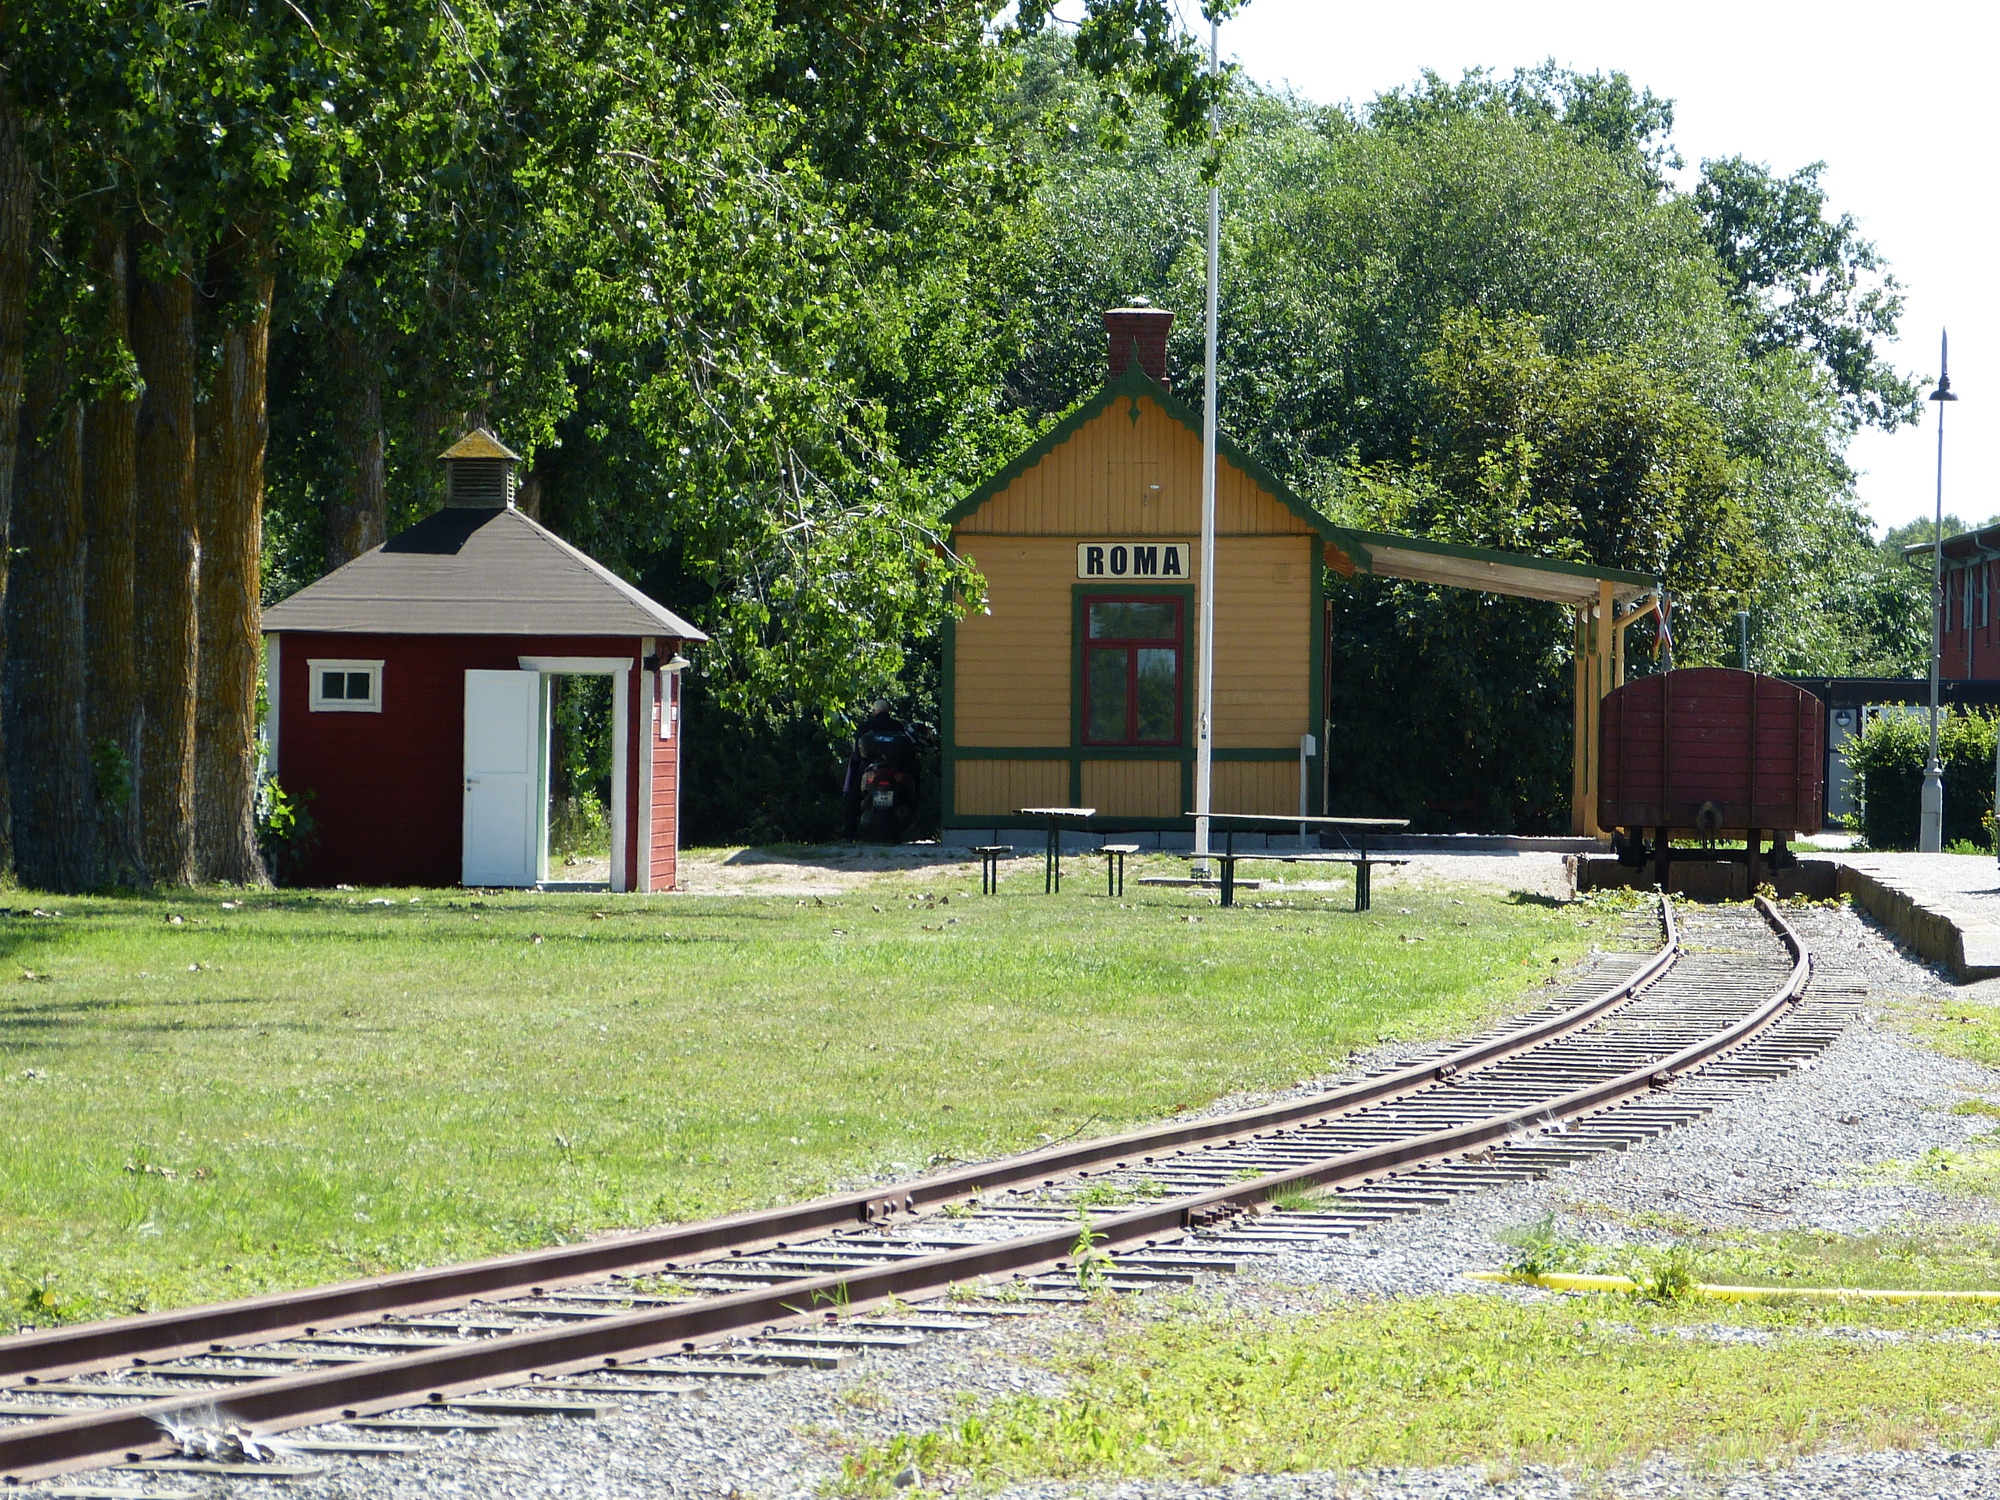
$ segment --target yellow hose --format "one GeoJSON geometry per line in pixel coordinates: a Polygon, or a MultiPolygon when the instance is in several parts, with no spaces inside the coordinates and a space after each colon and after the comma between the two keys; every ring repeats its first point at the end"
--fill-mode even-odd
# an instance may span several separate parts
{"type": "MultiPolygon", "coordinates": [[[[2000,1290],[1918,1290],[1806,1287],[1794,1288],[1756,1287],[1698,1283],[1689,1288],[1690,1295],[1715,1300],[1745,1302],[1782,1298],[1807,1298],[1834,1301],[1872,1301],[1894,1303],[1963,1302],[2000,1305],[2000,1290]]],[[[1477,1271],[1465,1273],[1473,1280],[1531,1285],[1549,1289],[1571,1291],[1628,1292],[1640,1290],[1639,1284],[1627,1276],[1569,1273],[1520,1274],[1502,1271],[1477,1271]]]]}

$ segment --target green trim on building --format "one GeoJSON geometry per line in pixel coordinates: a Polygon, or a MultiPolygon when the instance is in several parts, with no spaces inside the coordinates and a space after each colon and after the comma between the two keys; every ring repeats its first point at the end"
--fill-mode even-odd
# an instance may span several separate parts
{"type": "Polygon", "coordinates": [[[947,616],[944,625],[942,648],[942,680],[940,686],[940,732],[939,736],[940,768],[939,778],[941,827],[950,827],[955,803],[955,764],[959,754],[955,747],[956,616],[947,616]]]}
{"type": "Polygon", "coordinates": [[[1308,730],[1319,749],[1312,768],[1317,774],[1310,778],[1308,789],[1308,806],[1315,815],[1325,814],[1326,757],[1328,753],[1325,719],[1326,701],[1326,610],[1325,569],[1320,558],[1312,558],[1309,564],[1308,628],[1309,632],[1309,685],[1308,730]]]}
{"type": "MultiPolygon", "coordinates": [[[[1652,588],[1660,584],[1654,575],[1526,554],[1439,541],[1424,537],[1382,533],[1343,528],[1344,533],[1353,537],[1365,549],[1371,545],[1581,578],[1652,588]]],[[[1361,557],[1356,556],[1357,567],[1362,567],[1361,557]]]]}
{"type": "MultiPolygon", "coordinates": [[[[1149,398],[1199,439],[1203,428],[1199,414],[1134,364],[1071,410],[1022,453],[943,514],[942,523],[947,529],[958,525],[1034,467],[1090,421],[1112,407],[1119,399],[1149,398]]],[[[1224,434],[1218,433],[1217,452],[1327,541],[1334,542],[1365,571],[1368,558],[1355,532],[1330,522],[1224,434]]]]}
{"type": "MultiPolygon", "coordinates": [[[[1631,587],[1658,588],[1659,580],[1652,575],[1420,537],[1374,532],[1338,525],[1321,514],[1224,433],[1217,432],[1218,453],[1326,541],[1338,547],[1362,573],[1375,571],[1371,547],[1384,547],[1573,578],[1586,578],[1631,587]]],[[[943,525],[950,529],[969,518],[1088,423],[1122,399],[1149,398],[1199,439],[1202,425],[1198,412],[1153,380],[1136,363],[1072,409],[1023,452],[943,514],[943,525]]]]}

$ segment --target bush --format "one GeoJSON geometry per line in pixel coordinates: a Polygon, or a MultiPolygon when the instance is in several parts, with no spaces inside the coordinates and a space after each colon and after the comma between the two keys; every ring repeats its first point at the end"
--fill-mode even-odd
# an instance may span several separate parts
{"type": "MultiPolygon", "coordinates": [[[[1923,769],[1928,751],[1928,720],[1925,714],[1884,716],[1870,723],[1845,751],[1845,759],[1856,775],[1855,790],[1861,805],[1861,831],[1867,846],[1877,849],[1913,849],[1917,846],[1923,769]]],[[[1996,721],[1984,715],[1945,708],[1939,723],[1939,755],[1944,775],[1944,845],[1970,844],[1982,852],[1993,847],[1989,824],[1994,804],[1996,721]]]]}
{"type": "Polygon", "coordinates": [[[257,838],[267,872],[274,885],[287,884],[317,841],[317,826],[307,807],[315,795],[310,791],[289,795],[274,776],[266,780],[259,789],[255,810],[257,838]]]}

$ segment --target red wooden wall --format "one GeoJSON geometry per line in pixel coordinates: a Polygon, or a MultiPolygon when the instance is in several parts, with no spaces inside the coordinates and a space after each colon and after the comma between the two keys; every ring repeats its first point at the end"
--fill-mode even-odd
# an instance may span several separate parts
{"type": "Polygon", "coordinates": [[[1825,707],[1817,697],[1778,679],[1728,668],[1690,668],[1636,678],[1605,696],[1601,710],[1598,820],[1601,827],[1695,829],[1702,805],[1713,802],[1723,830],[1818,831],[1823,813],[1825,707]]]}
{"type": "Polygon", "coordinates": [[[679,805],[678,766],[681,726],[675,723],[670,740],[660,738],[661,723],[671,719],[678,707],[676,673],[657,673],[653,721],[648,728],[646,752],[652,756],[652,808],[649,833],[650,888],[655,891],[672,891],[677,884],[677,829],[679,805]]]}
{"type": "MultiPolygon", "coordinates": [[[[307,809],[317,825],[317,842],[301,864],[299,883],[450,886],[461,880],[464,673],[468,669],[518,670],[520,656],[619,656],[642,660],[641,639],[602,637],[380,635],[286,632],[280,638],[277,778],[290,794],[311,793],[307,809]],[[381,713],[313,712],[310,707],[310,658],[383,660],[381,713]]],[[[636,872],[638,759],[645,717],[636,698],[637,668],[619,683],[628,696],[627,870],[636,872]]]]}

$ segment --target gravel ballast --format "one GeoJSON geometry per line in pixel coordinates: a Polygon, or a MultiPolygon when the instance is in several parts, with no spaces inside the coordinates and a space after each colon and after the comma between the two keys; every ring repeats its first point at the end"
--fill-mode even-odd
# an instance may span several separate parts
{"type": "MultiPolygon", "coordinates": [[[[1972,998],[1910,960],[1850,911],[1824,908],[1790,914],[1820,961],[1822,985],[1865,987],[1861,1015],[1812,1068],[1743,1092],[1701,1121],[1621,1153],[1599,1156],[1547,1179],[1471,1195],[1314,1251],[1256,1260],[1240,1277],[1208,1279],[1203,1288],[1246,1306],[1277,1310],[1332,1291],[1372,1296],[1468,1291],[1463,1273],[1503,1260],[1497,1234],[1557,1212],[1570,1230],[1603,1241],[1634,1236],[1627,1216],[1654,1210],[1717,1226],[1862,1232],[1908,1224],[1993,1223],[1990,1201],[1946,1194],[1868,1169],[1962,1143],[1994,1122],[1949,1112],[1968,1096],[2000,1097],[2000,1073],[1937,1056],[1895,1028],[1890,1018],[1902,1006],[1972,998]]],[[[328,1458],[322,1476],[289,1483],[224,1481],[176,1473],[145,1477],[148,1491],[309,1500],[478,1500],[538,1496],[800,1496],[814,1494],[836,1471],[842,1446],[931,1429],[1006,1394],[1056,1394],[1062,1381],[1035,1361],[1079,1326],[1074,1314],[1057,1311],[971,1333],[934,1336],[913,1350],[864,1357],[846,1371],[789,1373],[758,1382],[711,1382],[702,1396],[640,1400],[589,1422],[540,1420],[495,1435],[419,1440],[418,1454],[392,1458],[328,1458]]],[[[1660,1459],[1600,1482],[1533,1468],[1502,1476],[1475,1469],[1242,1477],[1218,1489],[1170,1480],[1096,1486],[1026,1485],[1008,1492],[1011,1500],[1090,1494],[1110,1500],[1158,1500],[1198,1494],[1222,1500],[1393,1500],[1507,1500],[1591,1494],[1757,1497],[2000,1497],[2000,1454],[1989,1452],[1828,1453],[1780,1465],[1715,1474],[1660,1459]]]]}

